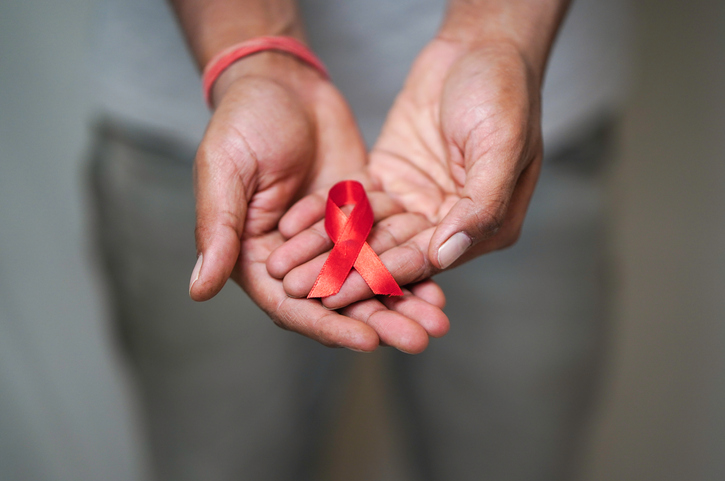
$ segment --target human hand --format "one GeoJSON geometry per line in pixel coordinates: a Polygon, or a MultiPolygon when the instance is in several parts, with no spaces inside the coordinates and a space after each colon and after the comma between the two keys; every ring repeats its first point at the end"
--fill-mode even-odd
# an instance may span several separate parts
{"type": "MultiPolygon", "coordinates": [[[[541,166],[540,94],[541,76],[514,45],[506,43],[470,47],[461,43],[438,38],[433,41],[419,56],[387,119],[380,137],[369,156],[369,172],[384,191],[403,206],[408,214],[393,216],[383,225],[389,234],[379,234],[380,257],[400,285],[416,282],[485,253],[512,245],[517,240],[541,166]],[[409,240],[396,240],[394,233],[420,230],[409,240]]],[[[321,242],[311,261],[290,255],[292,249],[315,229],[321,229],[319,224],[307,232],[303,232],[272,254],[268,265],[275,276],[284,277],[284,288],[292,295],[303,295],[309,291],[324,260],[323,250],[330,246],[321,242]]],[[[328,308],[338,308],[373,295],[360,276],[353,271],[339,293],[322,301],[328,308]]],[[[305,199],[299,203],[310,213],[316,200],[305,199]]],[[[282,222],[297,215],[298,209],[295,205],[282,222]]]]}
{"type": "MultiPolygon", "coordinates": [[[[402,298],[380,301],[372,299],[350,305],[339,313],[325,309],[318,300],[296,299],[287,296],[281,282],[268,274],[265,263],[270,253],[285,241],[284,231],[276,226],[282,215],[297,198],[329,186],[340,179],[358,179],[370,188],[370,180],[364,173],[365,149],[348,107],[339,92],[313,70],[290,57],[275,53],[263,53],[234,64],[215,84],[213,95],[217,107],[200,146],[195,163],[195,188],[197,199],[197,247],[200,254],[190,285],[190,296],[198,302],[213,297],[231,276],[280,327],[298,332],[328,345],[369,351],[384,343],[408,352],[419,352],[427,346],[429,332],[434,335],[447,328],[447,319],[441,310],[444,300],[441,290],[430,281],[411,287],[402,298]]],[[[376,195],[370,200],[380,218],[401,212],[401,207],[384,195],[376,195]]]]}
{"type": "Polygon", "coordinates": [[[370,170],[386,192],[403,204],[407,211],[421,213],[437,227],[421,235],[395,255],[404,254],[416,245],[426,268],[415,276],[427,276],[485,253],[510,246],[518,239],[527,208],[539,173],[543,154],[540,121],[540,78],[527,63],[525,57],[512,45],[500,44],[469,49],[457,43],[439,39],[433,41],[421,54],[391,112],[381,135],[370,156],[370,170]]]}

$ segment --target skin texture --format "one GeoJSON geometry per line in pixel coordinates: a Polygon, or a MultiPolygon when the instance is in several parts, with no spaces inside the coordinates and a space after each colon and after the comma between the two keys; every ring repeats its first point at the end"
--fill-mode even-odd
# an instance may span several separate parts
{"type": "MultiPolygon", "coordinates": [[[[310,68],[284,54],[269,51],[237,62],[220,76],[211,95],[216,108],[194,162],[197,203],[197,245],[200,256],[190,282],[190,296],[199,302],[213,297],[231,276],[277,324],[328,345],[368,351],[385,344],[412,353],[424,351],[430,337],[444,336],[449,327],[442,290],[429,279],[431,275],[489,251],[509,246],[517,239],[541,164],[540,102],[539,94],[548,52],[568,2],[561,0],[452,0],[438,37],[420,54],[373,150],[367,155],[350,110],[337,90],[310,68]],[[404,298],[375,299],[358,274],[352,271],[340,293],[320,301],[305,299],[331,246],[321,224],[328,187],[343,179],[359,179],[367,188],[377,220],[368,241],[401,285],[408,286],[404,298]]],[[[171,0],[200,68],[221,50],[246,39],[261,35],[287,35],[305,40],[294,0],[171,0]]]]}
{"type": "MultiPolygon", "coordinates": [[[[437,38],[422,52],[389,115],[380,137],[370,154],[368,169],[386,193],[405,208],[406,213],[394,215],[379,225],[392,233],[387,239],[380,257],[401,285],[428,278],[442,269],[438,256],[439,247],[457,232],[464,232],[473,245],[452,265],[457,265],[485,253],[510,246],[517,240],[540,169],[542,156],[538,80],[517,50],[509,45],[489,46],[470,50],[455,42],[437,38]],[[420,231],[407,241],[396,242],[396,232],[420,231]]],[[[272,254],[268,263],[270,273],[284,280],[285,290],[292,295],[303,295],[310,288],[328,245],[317,244],[317,251],[308,251],[309,262],[301,264],[300,248],[308,232],[303,230],[272,254]],[[289,253],[293,250],[298,252],[294,261],[289,253]]],[[[367,298],[371,293],[360,276],[353,272],[338,294],[322,300],[328,308],[338,308],[356,300],[367,298]]],[[[313,203],[306,199],[291,209],[280,225],[296,224],[286,234],[305,228],[299,221],[298,211],[313,209],[313,203]]],[[[316,212],[321,215],[321,204],[316,212]]]]}
{"type": "MultiPolygon", "coordinates": [[[[278,221],[293,202],[308,193],[327,188],[339,179],[355,178],[372,188],[372,182],[364,171],[366,153],[348,106],[337,90],[312,69],[285,54],[269,53],[239,64],[229,71],[214,91],[214,101],[218,105],[199,148],[195,162],[195,187],[197,199],[197,247],[203,256],[197,279],[192,279],[190,294],[195,301],[212,298],[231,276],[280,327],[298,332],[329,346],[341,346],[362,351],[371,351],[381,344],[393,346],[405,352],[416,353],[426,348],[429,336],[441,336],[448,330],[448,320],[441,310],[445,298],[432,280],[409,288],[402,299],[370,299],[350,305],[339,312],[326,309],[319,301],[289,297],[283,290],[282,282],[269,275],[266,266],[268,255],[286,240],[278,228],[278,221]]],[[[387,217],[403,210],[387,196],[379,194],[370,196],[379,216],[387,217]]]]}

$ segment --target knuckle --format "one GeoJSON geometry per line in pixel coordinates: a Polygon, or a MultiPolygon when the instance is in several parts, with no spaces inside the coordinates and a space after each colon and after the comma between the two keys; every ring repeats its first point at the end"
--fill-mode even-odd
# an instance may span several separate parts
{"type": "Polygon", "coordinates": [[[255,174],[259,161],[256,149],[253,148],[243,131],[234,127],[229,127],[223,131],[207,132],[197,151],[194,163],[195,170],[210,181],[214,181],[219,178],[238,178],[247,181],[255,174]]]}
{"type": "Polygon", "coordinates": [[[315,319],[310,327],[310,337],[328,346],[335,343],[330,339],[329,330],[330,325],[334,323],[335,313],[331,312],[315,319]]]}
{"type": "Polygon", "coordinates": [[[416,282],[430,277],[432,266],[427,255],[414,245],[409,244],[405,244],[400,247],[408,252],[409,254],[401,253],[401,258],[406,259],[405,264],[405,271],[411,273],[409,282],[416,282]]]}
{"type": "Polygon", "coordinates": [[[391,248],[400,244],[400,240],[395,235],[388,222],[381,222],[375,227],[374,232],[370,239],[370,245],[378,254],[381,251],[391,248]]]}
{"type": "Polygon", "coordinates": [[[276,326],[284,330],[288,331],[292,330],[290,325],[293,321],[290,317],[287,307],[287,305],[289,302],[289,298],[285,297],[277,304],[274,310],[266,309],[265,310],[267,314],[276,326]]]}
{"type": "Polygon", "coordinates": [[[480,239],[489,238],[498,233],[504,226],[506,218],[507,208],[505,202],[496,202],[488,205],[486,208],[479,209],[475,211],[475,222],[476,236],[480,239]]]}
{"type": "Polygon", "coordinates": [[[197,222],[195,229],[195,235],[197,248],[202,250],[208,241],[213,237],[225,231],[233,232],[236,238],[240,239],[243,233],[244,221],[242,213],[227,209],[222,209],[210,216],[203,215],[197,222]]]}
{"type": "Polygon", "coordinates": [[[243,224],[243,219],[240,213],[227,208],[220,210],[218,216],[217,223],[221,226],[228,228],[238,233],[241,234],[241,227],[243,224]]]}
{"type": "Polygon", "coordinates": [[[325,230],[323,225],[319,224],[311,227],[309,230],[312,235],[316,235],[318,237],[326,244],[331,244],[332,242],[329,236],[325,230]]]}
{"type": "Polygon", "coordinates": [[[285,323],[282,319],[275,316],[270,316],[274,324],[278,327],[286,331],[289,331],[290,329],[285,323]]]}

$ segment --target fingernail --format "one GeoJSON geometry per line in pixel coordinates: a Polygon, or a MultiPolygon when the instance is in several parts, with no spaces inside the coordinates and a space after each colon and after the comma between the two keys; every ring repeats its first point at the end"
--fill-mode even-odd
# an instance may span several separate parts
{"type": "Polygon", "coordinates": [[[472,242],[469,236],[463,232],[458,232],[449,238],[438,250],[438,264],[444,269],[451,265],[471,246],[472,242]]]}
{"type": "Polygon", "coordinates": [[[196,281],[198,280],[203,261],[203,254],[200,254],[193,270],[191,276],[189,288],[189,293],[190,293],[193,286],[196,281]]]}

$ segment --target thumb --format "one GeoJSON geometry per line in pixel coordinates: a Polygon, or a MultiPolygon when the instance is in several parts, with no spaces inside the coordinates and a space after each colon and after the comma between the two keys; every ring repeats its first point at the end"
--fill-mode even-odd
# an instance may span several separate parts
{"type": "Polygon", "coordinates": [[[462,257],[469,258],[490,251],[510,246],[517,241],[525,213],[540,169],[540,156],[527,153],[522,149],[495,149],[486,152],[475,160],[466,174],[465,182],[460,198],[453,206],[438,225],[431,238],[428,255],[433,265],[441,269],[446,269],[462,257]]]}
{"type": "Polygon", "coordinates": [[[448,268],[473,246],[496,235],[502,227],[506,218],[510,198],[516,179],[503,178],[487,175],[483,175],[470,176],[467,180],[460,199],[456,202],[437,227],[431,239],[429,250],[429,257],[432,263],[442,270],[448,268]]]}
{"type": "Polygon", "coordinates": [[[190,279],[189,296],[196,301],[204,301],[213,297],[222,289],[237,263],[248,206],[247,187],[251,183],[252,173],[240,172],[245,164],[249,172],[253,171],[253,162],[234,162],[229,156],[230,150],[207,147],[203,142],[198,152],[194,168],[196,204],[196,241],[198,257],[190,279]]]}

